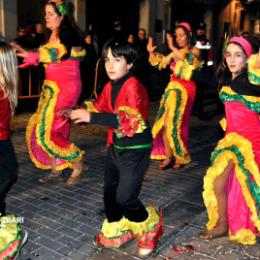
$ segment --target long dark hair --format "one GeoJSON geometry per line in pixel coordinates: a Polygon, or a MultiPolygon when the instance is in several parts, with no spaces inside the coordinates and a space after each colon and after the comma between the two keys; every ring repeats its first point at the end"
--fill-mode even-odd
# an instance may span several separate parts
{"type": "MultiPolygon", "coordinates": [[[[218,89],[220,90],[221,87],[226,84],[230,84],[232,77],[232,75],[229,69],[225,59],[224,55],[222,55],[222,59],[220,63],[217,68],[216,72],[216,76],[218,81],[218,89]]],[[[245,75],[245,80],[247,77],[247,66],[245,66],[242,70],[240,74],[241,75],[245,75]]],[[[240,44],[232,42],[233,45],[234,44],[240,47],[243,52],[245,55],[246,57],[246,54],[243,48],[240,44]]],[[[230,43],[228,43],[227,46],[230,44],[232,44],[230,43]]]]}
{"type": "MultiPolygon", "coordinates": [[[[72,14],[72,6],[68,6],[70,7],[70,14],[68,15],[64,15],[60,25],[58,29],[58,35],[60,39],[62,38],[62,34],[63,34],[66,32],[73,32],[73,38],[75,34],[81,42],[83,41],[82,37],[82,33],[79,27],[78,27],[72,14]]],[[[60,16],[62,16],[62,15],[57,8],[54,2],[49,2],[45,5],[52,5],[56,13],[60,16]]],[[[46,39],[49,39],[51,34],[51,30],[47,28],[46,31],[46,39]]]]}

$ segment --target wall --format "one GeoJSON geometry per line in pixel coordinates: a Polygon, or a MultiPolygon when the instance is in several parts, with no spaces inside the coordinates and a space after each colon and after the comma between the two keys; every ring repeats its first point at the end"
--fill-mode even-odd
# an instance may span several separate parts
{"type": "Polygon", "coordinates": [[[9,41],[12,40],[15,36],[16,35],[17,17],[17,7],[16,0],[0,0],[0,28],[2,36],[7,37],[5,38],[9,41]]]}
{"type": "Polygon", "coordinates": [[[74,11],[74,16],[76,21],[78,25],[81,29],[83,31],[87,30],[86,29],[86,0],[71,0],[73,1],[69,1],[74,5],[75,10],[74,11]]]}

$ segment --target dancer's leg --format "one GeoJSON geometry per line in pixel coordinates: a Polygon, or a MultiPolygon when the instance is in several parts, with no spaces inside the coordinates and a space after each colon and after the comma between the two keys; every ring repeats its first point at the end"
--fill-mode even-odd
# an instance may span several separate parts
{"type": "Polygon", "coordinates": [[[227,180],[231,171],[234,166],[234,162],[230,161],[225,169],[222,174],[215,179],[214,184],[214,189],[217,201],[218,209],[218,213],[219,217],[216,226],[212,229],[208,231],[204,232],[200,234],[200,237],[206,239],[210,239],[225,236],[227,232],[226,214],[227,206],[227,201],[226,188],[227,180]]]}

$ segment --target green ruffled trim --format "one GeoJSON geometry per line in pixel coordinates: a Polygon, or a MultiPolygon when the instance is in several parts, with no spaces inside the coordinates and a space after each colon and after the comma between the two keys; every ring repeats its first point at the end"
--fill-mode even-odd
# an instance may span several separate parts
{"type": "Polygon", "coordinates": [[[155,121],[158,121],[162,116],[165,112],[165,105],[168,98],[170,94],[173,89],[171,89],[167,90],[164,94],[163,99],[164,97],[163,102],[158,111],[156,117],[155,121]]]}
{"type": "Polygon", "coordinates": [[[260,77],[259,77],[255,74],[251,72],[248,71],[248,78],[251,84],[258,85],[260,84],[260,77]]]}
{"type": "Polygon", "coordinates": [[[225,148],[216,150],[212,153],[211,158],[211,165],[213,165],[215,160],[218,156],[220,154],[226,151],[230,151],[234,153],[236,156],[238,160],[238,165],[241,169],[244,174],[245,174],[246,178],[246,182],[253,197],[254,198],[257,210],[258,219],[260,219],[260,187],[258,187],[254,181],[252,181],[250,172],[247,169],[244,165],[245,160],[242,154],[237,146],[231,146],[225,148]]]}
{"type": "Polygon", "coordinates": [[[233,95],[231,95],[225,92],[221,92],[219,96],[222,102],[224,103],[226,101],[230,102],[233,101],[238,101],[243,103],[246,107],[252,111],[257,112],[255,113],[260,113],[260,103],[258,102],[253,102],[249,101],[241,95],[237,94],[233,95]]]}
{"type": "Polygon", "coordinates": [[[50,94],[50,98],[44,108],[42,112],[43,113],[41,117],[39,130],[40,132],[40,141],[42,145],[48,152],[50,154],[54,157],[59,159],[71,161],[76,159],[80,157],[80,151],[76,151],[70,155],[68,156],[62,156],[62,155],[57,153],[49,147],[47,143],[45,141],[45,136],[44,136],[46,131],[45,126],[46,128],[46,120],[48,113],[49,108],[51,105],[51,99],[52,99],[54,95],[54,91],[50,86],[44,85],[43,86],[43,91],[46,90],[48,90],[50,94]]]}
{"type": "Polygon", "coordinates": [[[170,89],[165,92],[164,97],[163,103],[159,109],[156,116],[156,121],[160,119],[165,112],[165,104],[171,92],[172,91],[173,91],[177,92],[176,109],[174,118],[173,123],[173,132],[172,136],[174,141],[176,151],[179,156],[182,156],[183,152],[181,148],[180,144],[178,140],[177,123],[178,125],[179,115],[180,111],[179,110],[181,102],[181,90],[177,89],[170,89]]]}
{"type": "Polygon", "coordinates": [[[51,57],[51,61],[54,62],[58,61],[57,50],[56,48],[51,48],[49,49],[48,50],[48,51],[51,57]]]}
{"type": "Polygon", "coordinates": [[[173,138],[175,146],[176,151],[179,156],[181,156],[183,155],[183,151],[182,150],[178,139],[177,126],[179,119],[180,108],[181,100],[181,90],[178,89],[174,89],[177,93],[176,110],[174,118],[174,120],[173,125],[174,123],[173,130],[173,138]]]}

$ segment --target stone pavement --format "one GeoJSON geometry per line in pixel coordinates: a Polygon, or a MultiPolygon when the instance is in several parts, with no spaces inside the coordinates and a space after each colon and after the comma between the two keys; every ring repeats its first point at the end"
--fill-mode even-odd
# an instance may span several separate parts
{"type": "MultiPolygon", "coordinates": [[[[98,251],[92,243],[92,239],[99,231],[104,218],[103,209],[102,195],[106,132],[103,128],[91,125],[72,127],[71,137],[73,141],[86,151],[86,160],[89,165],[89,170],[84,176],[80,184],[73,187],[67,187],[64,183],[70,171],[66,169],[64,178],[59,182],[48,184],[42,184],[37,181],[42,176],[47,172],[35,168],[28,156],[25,141],[25,129],[30,113],[21,113],[14,117],[12,124],[12,138],[20,165],[20,173],[18,181],[9,194],[7,201],[7,211],[23,218],[23,228],[29,232],[29,240],[23,249],[19,259],[24,260],[84,260],[97,260],[116,259],[121,260],[139,259],[136,254],[136,241],[131,242],[119,249],[113,250],[106,249],[98,251]]],[[[147,259],[226,259],[260,259],[260,251],[259,242],[254,246],[241,246],[233,243],[224,238],[220,238],[210,242],[201,240],[196,237],[204,228],[207,219],[201,196],[203,176],[209,164],[210,153],[220,137],[220,133],[217,123],[217,119],[208,122],[200,121],[192,117],[191,124],[190,143],[192,159],[192,163],[177,173],[173,173],[170,169],[162,172],[158,170],[158,162],[152,161],[143,183],[141,198],[145,205],[152,204],[163,209],[165,232],[158,246],[157,251],[147,259]],[[186,252],[176,253],[174,248],[181,245],[188,245],[186,252]]],[[[151,105],[151,123],[159,103],[154,101],[151,105]]]]}

